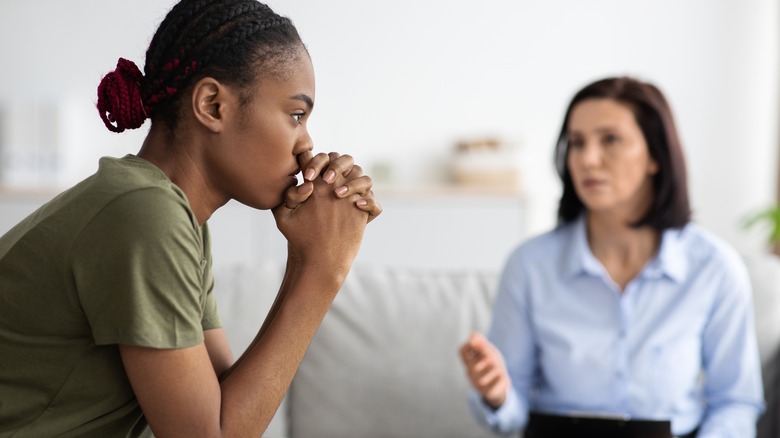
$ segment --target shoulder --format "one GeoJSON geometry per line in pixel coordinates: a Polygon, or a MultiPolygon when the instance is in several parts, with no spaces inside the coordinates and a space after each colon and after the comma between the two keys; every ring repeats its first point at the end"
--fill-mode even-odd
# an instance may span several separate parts
{"type": "Polygon", "coordinates": [[[732,245],[724,239],[718,236],[695,223],[690,223],[679,230],[666,231],[676,238],[688,264],[690,274],[707,275],[719,276],[723,282],[730,284],[737,283],[749,288],[749,279],[744,259],[732,245]]]}
{"type": "Polygon", "coordinates": [[[129,155],[123,158],[101,158],[98,172],[84,185],[80,194],[82,199],[89,199],[95,208],[94,216],[119,222],[126,226],[153,224],[159,227],[164,227],[170,224],[185,222],[197,229],[197,223],[184,193],[174,184],[167,177],[160,169],[142,159],[129,155]]]}
{"type": "Polygon", "coordinates": [[[156,186],[148,186],[144,187],[138,187],[115,194],[104,206],[98,214],[104,216],[111,216],[116,220],[124,222],[135,221],[142,223],[152,223],[157,226],[164,227],[172,223],[180,223],[184,222],[195,227],[197,224],[185,198],[180,197],[176,192],[168,188],[156,186]]]}
{"type": "Polygon", "coordinates": [[[574,240],[576,232],[576,223],[570,223],[561,225],[542,234],[536,235],[521,243],[513,250],[509,257],[509,262],[536,263],[546,263],[559,257],[564,253],[574,240]]]}
{"type": "Polygon", "coordinates": [[[577,250],[577,235],[578,231],[576,222],[559,226],[542,234],[532,237],[518,245],[510,254],[506,260],[503,269],[504,279],[513,278],[518,279],[525,278],[528,282],[531,277],[538,278],[553,276],[557,276],[562,266],[567,265],[567,261],[572,257],[576,258],[579,254],[573,255],[577,250]]]}
{"type": "Polygon", "coordinates": [[[150,164],[124,159],[107,159],[103,158],[97,173],[90,179],[83,182],[68,202],[68,209],[81,211],[81,227],[76,234],[76,244],[99,245],[102,239],[109,239],[111,245],[162,244],[173,239],[185,238],[198,246],[201,238],[201,229],[189,206],[186,196],[161,171],[150,164]]]}
{"type": "Polygon", "coordinates": [[[678,231],[683,247],[691,260],[701,263],[711,263],[722,267],[737,266],[744,266],[743,259],[734,247],[724,239],[718,236],[695,223],[690,223],[678,231]]]}
{"type": "Polygon", "coordinates": [[[116,194],[87,222],[81,233],[80,241],[104,238],[110,238],[114,245],[124,241],[128,244],[137,245],[158,245],[173,241],[185,239],[198,246],[201,233],[197,222],[186,202],[169,190],[159,187],[144,187],[116,194]]]}

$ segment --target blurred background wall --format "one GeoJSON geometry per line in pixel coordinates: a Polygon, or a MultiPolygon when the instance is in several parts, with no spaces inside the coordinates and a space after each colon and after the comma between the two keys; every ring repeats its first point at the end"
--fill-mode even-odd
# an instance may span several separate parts
{"type": "MultiPolygon", "coordinates": [[[[688,161],[690,187],[695,220],[745,251],[763,248],[763,234],[741,230],[740,223],[746,215],[776,202],[780,84],[780,8],[776,0],[537,0],[533,1],[487,0],[363,1],[355,0],[269,0],[270,7],[294,20],[311,54],[317,79],[316,107],[309,125],[317,150],[347,152],[377,178],[377,197],[388,194],[390,204],[411,197],[440,196],[432,188],[448,187],[456,143],[490,138],[512,147],[521,179],[500,202],[522,199],[522,230],[507,234],[509,239],[536,234],[553,226],[560,188],[552,163],[553,148],[567,102],[574,92],[590,81],[607,76],[629,74],[656,83],[668,96],[676,115],[688,161]]],[[[94,172],[100,155],[119,156],[137,151],[149,126],[119,135],[106,131],[94,108],[96,86],[121,55],[142,66],[148,42],[173,1],[39,0],[1,0],[0,7],[0,179],[7,193],[34,188],[55,192],[94,172]]],[[[413,214],[399,224],[401,233],[415,229],[413,214]]],[[[454,218],[474,204],[462,203],[446,212],[454,218]]],[[[480,220],[469,219],[476,228],[480,220]]]]}

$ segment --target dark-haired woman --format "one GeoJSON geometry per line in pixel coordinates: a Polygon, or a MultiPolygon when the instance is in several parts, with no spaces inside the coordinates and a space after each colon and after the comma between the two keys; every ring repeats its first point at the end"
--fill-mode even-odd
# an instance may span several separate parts
{"type": "Polygon", "coordinates": [[[185,0],[172,7],[150,43],[143,75],[133,63],[121,58],[115,70],[104,78],[98,90],[98,108],[107,128],[117,131],[139,127],[148,116],[152,125],[138,155],[101,159],[97,173],[55,198],[0,238],[0,436],[28,437],[69,436],[119,437],[145,435],[151,430],[157,437],[260,437],[277,408],[314,333],[352,265],[367,223],[382,211],[371,193],[371,181],[347,154],[314,154],[306,125],[314,104],[314,76],[310,58],[292,23],[254,0],[185,0]],[[215,308],[207,219],[231,198],[256,209],[270,209],[289,247],[286,273],[275,303],[252,345],[234,362],[215,308]],[[300,171],[305,179],[299,186],[294,175],[300,171]]]}
{"type": "Polygon", "coordinates": [[[752,318],[751,289],[744,265],[730,246],[690,221],[684,158],[670,109],[662,93],[651,84],[625,77],[600,80],[578,91],[567,109],[556,152],[557,166],[563,185],[558,227],[521,245],[508,259],[501,280],[488,339],[475,332],[460,351],[474,390],[470,403],[477,418],[494,430],[507,433],[526,427],[530,412],[563,415],[573,412],[670,421],[675,436],[713,437],[754,437],[756,420],[763,407],[760,369],[752,318]]]}

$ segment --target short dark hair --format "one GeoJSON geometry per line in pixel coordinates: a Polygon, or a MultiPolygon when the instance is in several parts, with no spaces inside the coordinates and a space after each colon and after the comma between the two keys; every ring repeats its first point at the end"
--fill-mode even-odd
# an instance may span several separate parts
{"type": "Polygon", "coordinates": [[[169,11],[154,35],[147,51],[143,76],[133,62],[121,58],[116,70],[105,76],[98,89],[98,108],[107,127],[115,132],[140,127],[146,117],[150,117],[153,123],[162,122],[173,132],[177,124],[182,92],[203,77],[211,77],[240,89],[242,105],[249,101],[249,93],[243,93],[258,81],[257,72],[261,66],[264,75],[280,75],[288,72],[290,60],[294,59],[304,47],[297,30],[289,19],[276,14],[266,5],[254,0],[182,0],[169,11]]]}
{"type": "Polygon", "coordinates": [[[586,208],[575,192],[570,172],[567,166],[568,150],[568,123],[573,108],[582,101],[590,99],[612,99],[627,106],[632,112],[648,146],[650,155],[658,164],[659,170],[653,177],[654,198],[648,212],[631,226],[637,227],[648,226],[660,231],[670,228],[681,228],[690,221],[691,215],[688,193],[685,159],[670,107],[662,92],[654,85],[629,77],[613,77],[599,80],[588,85],[575,94],[566,111],[554,156],[557,170],[563,184],[563,192],[559,203],[558,214],[559,223],[564,224],[572,221],[581,215],[586,208]]]}

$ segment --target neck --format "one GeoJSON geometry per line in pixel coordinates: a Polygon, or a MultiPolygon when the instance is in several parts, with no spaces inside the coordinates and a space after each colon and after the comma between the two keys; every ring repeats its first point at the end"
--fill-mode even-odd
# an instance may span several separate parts
{"type": "Polygon", "coordinates": [[[137,155],[153,164],[162,170],[172,182],[178,186],[185,194],[192,210],[201,225],[207,221],[214,211],[226,203],[228,199],[220,194],[206,176],[203,157],[199,152],[203,146],[193,139],[171,134],[164,127],[153,125],[137,155]]]}
{"type": "Polygon", "coordinates": [[[660,232],[650,227],[634,228],[628,225],[627,221],[606,215],[600,215],[590,212],[587,217],[587,232],[588,242],[593,254],[605,267],[615,282],[623,289],[655,255],[660,245],[660,232]]]}
{"type": "Polygon", "coordinates": [[[654,255],[659,243],[659,234],[657,230],[646,226],[638,228],[631,227],[625,219],[607,215],[601,215],[590,212],[587,217],[587,230],[589,245],[594,253],[612,253],[619,252],[623,255],[638,254],[649,254],[650,258],[654,255]]]}

